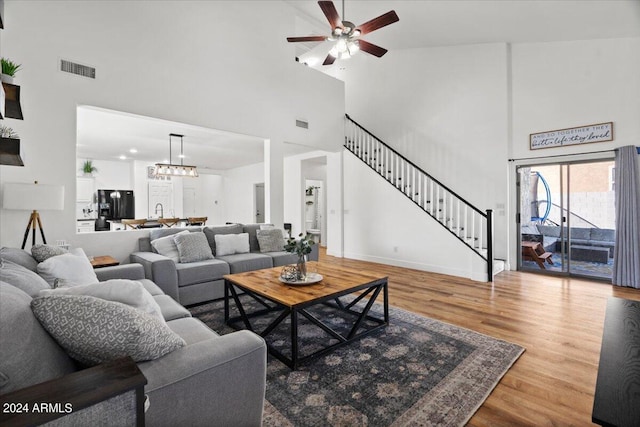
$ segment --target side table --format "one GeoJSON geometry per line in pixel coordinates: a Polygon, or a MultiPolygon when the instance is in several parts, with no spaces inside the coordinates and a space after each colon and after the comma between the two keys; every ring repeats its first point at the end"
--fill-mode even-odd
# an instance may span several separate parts
{"type": "Polygon", "coordinates": [[[119,265],[119,261],[117,261],[114,257],[106,255],[108,256],[95,256],[90,262],[94,269],[103,267],[119,265]]]}

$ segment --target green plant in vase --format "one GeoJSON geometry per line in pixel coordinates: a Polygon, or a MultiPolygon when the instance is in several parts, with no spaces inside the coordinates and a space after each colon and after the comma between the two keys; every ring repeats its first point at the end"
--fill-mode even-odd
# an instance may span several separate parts
{"type": "Polygon", "coordinates": [[[6,58],[2,57],[0,60],[2,72],[2,81],[12,84],[13,82],[13,78],[22,65],[18,64],[6,58]]]}
{"type": "Polygon", "coordinates": [[[285,252],[294,253],[299,257],[296,265],[297,269],[297,280],[305,280],[307,276],[306,261],[306,255],[312,252],[312,247],[315,243],[310,234],[304,235],[301,232],[299,235],[300,239],[291,238],[287,239],[287,242],[284,247],[285,252]]]}
{"type": "Polygon", "coordinates": [[[81,171],[86,175],[92,175],[95,171],[96,173],[98,169],[93,165],[92,160],[88,159],[84,161],[81,171]]]}

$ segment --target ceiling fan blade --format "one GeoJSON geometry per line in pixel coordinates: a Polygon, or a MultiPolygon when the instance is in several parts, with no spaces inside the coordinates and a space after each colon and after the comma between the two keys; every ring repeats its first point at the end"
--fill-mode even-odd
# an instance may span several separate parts
{"type": "Polygon", "coordinates": [[[399,17],[397,16],[396,12],[392,10],[357,27],[358,31],[359,29],[362,35],[372,32],[383,27],[399,21],[399,17]]]}
{"type": "Polygon", "coordinates": [[[322,65],[331,65],[335,62],[336,58],[329,54],[326,58],[322,65]]]}
{"type": "Polygon", "coordinates": [[[290,42],[318,42],[325,41],[327,37],[323,36],[306,36],[302,37],[287,37],[287,41],[290,42]]]}
{"type": "Polygon", "coordinates": [[[387,49],[385,49],[381,47],[363,40],[359,40],[359,46],[360,50],[368,53],[377,57],[381,57],[385,54],[387,53],[387,49]]]}
{"type": "Polygon", "coordinates": [[[332,1],[318,1],[318,3],[323,12],[330,24],[332,30],[337,27],[343,28],[343,26],[338,13],[332,1]]]}

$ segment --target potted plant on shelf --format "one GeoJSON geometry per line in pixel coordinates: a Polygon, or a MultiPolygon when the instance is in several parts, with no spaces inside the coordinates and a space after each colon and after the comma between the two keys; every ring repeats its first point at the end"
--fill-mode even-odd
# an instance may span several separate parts
{"type": "Polygon", "coordinates": [[[287,242],[284,247],[285,252],[294,253],[299,257],[296,265],[297,273],[297,280],[305,280],[307,275],[306,262],[306,257],[312,250],[312,246],[316,243],[308,234],[304,236],[301,232],[299,235],[300,239],[291,238],[287,239],[287,242]]]}
{"type": "Polygon", "coordinates": [[[93,173],[98,171],[98,169],[93,165],[92,160],[86,159],[88,160],[85,160],[81,169],[84,174],[84,176],[91,177],[93,176],[93,173]]]}
{"type": "Polygon", "coordinates": [[[16,73],[20,68],[22,64],[17,64],[9,59],[2,57],[0,60],[2,72],[0,79],[1,81],[6,83],[13,84],[13,79],[16,73]]]}

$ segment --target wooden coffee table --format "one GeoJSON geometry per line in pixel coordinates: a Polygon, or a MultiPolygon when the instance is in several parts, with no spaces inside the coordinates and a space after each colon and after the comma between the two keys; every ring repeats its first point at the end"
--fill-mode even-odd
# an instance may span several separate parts
{"type": "Polygon", "coordinates": [[[245,328],[255,332],[265,338],[280,324],[286,319],[290,319],[291,358],[286,356],[267,342],[269,352],[292,369],[296,370],[300,363],[323,354],[362,337],[389,324],[388,295],[388,277],[379,274],[333,266],[326,266],[321,263],[309,262],[308,271],[315,271],[323,276],[323,280],[316,284],[301,286],[282,283],[279,279],[282,267],[253,271],[244,273],[225,275],[225,323],[239,329],[238,323],[242,323],[245,328]],[[299,354],[298,341],[298,315],[304,316],[313,325],[320,328],[338,342],[329,344],[314,353],[303,356],[299,354]],[[326,304],[355,316],[348,333],[339,333],[321,318],[309,312],[308,308],[318,304],[326,304]],[[251,323],[251,319],[274,312],[281,312],[263,331],[256,331],[251,323]],[[243,291],[264,308],[248,313],[240,300],[238,290],[243,291]],[[383,296],[383,318],[378,317],[369,312],[381,292],[383,296]],[[230,318],[230,306],[232,298],[240,315],[230,318]],[[341,301],[341,297],[357,293],[350,301],[341,301]],[[362,324],[365,320],[376,325],[368,328],[362,328],[362,324]],[[366,297],[370,298],[364,307],[356,305],[366,297]]]}

